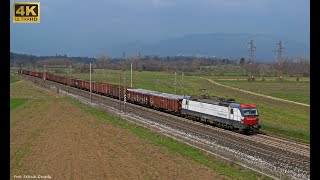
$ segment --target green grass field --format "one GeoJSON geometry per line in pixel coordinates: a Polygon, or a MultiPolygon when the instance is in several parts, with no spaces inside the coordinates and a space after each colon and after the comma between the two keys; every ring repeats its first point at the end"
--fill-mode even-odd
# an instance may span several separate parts
{"type": "MultiPolygon", "coordinates": [[[[203,95],[207,93],[211,96],[217,96],[222,97],[235,98],[236,102],[247,103],[254,103],[257,105],[260,115],[260,122],[263,129],[309,141],[310,137],[310,108],[290,103],[278,101],[241,92],[223,87],[213,84],[206,80],[193,76],[183,76],[184,95],[203,95]]],[[[175,81],[174,74],[162,72],[152,72],[142,71],[144,72],[133,71],[133,87],[140,88],[182,95],[181,76],[177,75],[177,87],[175,91],[175,81]]],[[[268,82],[269,81],[261,83],[255,81],[251,87],[258,88],[259,92],[278,97],[289,97],[293,99],[298,96],[298,99],[303,102],[307,102],[310,101],[309,82],[295,82],[292,77],[290,82],[283,82],[283,84],[268,82]],[[289,89],[292,94],[287,95],[287,90],[277,89],[282,87],[289,89]]],[[[92,80],[95,81],[106,82],[118,84],[119,82],[119,76],[121,71],[111,70],[102,70],[96,69],[92,76],[92,80]]],[[[71,77],[74,77],[89,80],[89,74],[72,73],[71,77]]],[[[127,70],[127,85],[130,85],[130,72],[127,70]]],[[[122,75],[122,84],[124,79],[122,75]]],[[[60,75],[65,76],[65,73],[60,75]]],[[[244,85],[247,82],[243,81],[244,85]]]]}
{"type": "Polygon", "coordinates": [[[266,81],[261,81],[249,82],[246,80],[216,80],[217,82],[230,86],[263,94],[275,97],[289,100],[303,103],[310,104],[310,81],[289,81],[279,82],[270,80],[266,81]]]}
{"type": "Polygon", "coordinates": [[[17,76],[12,75],[10,75],[10,84],[16,82],[20,80],[16,77],[17,76]]]}
{"type": "Polygon", "coordinates": [[[19,98],[10,98],[10,110],[11,110],[21,105],[27,101],[27,99],[19,98]]]}

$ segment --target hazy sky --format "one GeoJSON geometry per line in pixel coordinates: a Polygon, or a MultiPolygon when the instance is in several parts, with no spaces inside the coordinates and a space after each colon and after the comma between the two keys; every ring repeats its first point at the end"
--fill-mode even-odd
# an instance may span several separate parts
{"type": "MultiPolygon", "coordinates": [[[[188,34],[221,32],[228,33],[263,33],[283,37],[305,43],[310,44],[310,1],[304,0],[104,0],[92,0],[88,1],[82,0],[47,0],[45,1],[40,1],[41,13],[41,20],[40,24],[13,24],[11,19],[11,32],[10,36],[11,44],[11,51],[22,53],[30,53],[38,55],[43,55],[66,54],[69,56],[96,56],[105,50],[105,47],[109,47],[138,40],[142,42],[150,43],[169,38],[182,36],[188,34]]],[[[12,17],[12,5],[11,8],[11,15],[12,17]]]]}

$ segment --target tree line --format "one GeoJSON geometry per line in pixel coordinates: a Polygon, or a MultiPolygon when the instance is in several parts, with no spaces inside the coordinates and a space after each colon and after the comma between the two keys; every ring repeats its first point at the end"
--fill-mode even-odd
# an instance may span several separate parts
{"type": "Polygon", "coordinates": [[[130,70],[130,63],[134,71],[160,71],[173,72],[177,71],[184,72],[192,72],[199,75],[223,75],[227,72],[233,72],[238,75],[249,76],[249,75],[256,76],[281,76],[285,75],[294,76],[310,76],[310,63],[309,59],[302,57],[291,58],[285,57],[269,62],[258,62],[251,64],[244,57],[233,59],[213,57],[203,57],[181,56],[168,56],[164,57],[154,56],[133,56],[125,58],[111,58],[106,54],[102,54],[96,58],[80,57],[67,57],[66,55],[46,56],[36,56],[23,54],[11,53],[10,60],[12,66],[25,66],[42,67],[46,66],[52,68],[68,68],[72,67],[75,71],[82,72],[89,72],[89,63],[92,63],[92,68],[99,69],[130,70]]]}

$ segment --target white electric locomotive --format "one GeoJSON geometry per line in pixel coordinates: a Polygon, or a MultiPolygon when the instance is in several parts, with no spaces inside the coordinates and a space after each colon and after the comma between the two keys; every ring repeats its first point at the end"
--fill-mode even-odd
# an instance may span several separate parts
{"type": "Polygon", "coordinates": [[[200,98],[185,96],[182,101],[182,105],[181,114],[184,116],[202,121],[222,127],[234,130],[245,131],[251,132],[254,131],[258,131],[260,127],[259,122],[259,115],[255,104],[243,104],[235,103],[234,99],[214,98],[200,98]]]}

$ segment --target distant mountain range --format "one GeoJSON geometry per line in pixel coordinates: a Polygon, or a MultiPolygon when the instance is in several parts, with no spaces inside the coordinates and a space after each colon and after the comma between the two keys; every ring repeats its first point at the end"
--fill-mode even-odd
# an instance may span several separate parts
{"type": "Polygon", "coordinates": [[[124,50],[128,55],[133,54],[138,54],[140,51],[142,55],[174,56],[176,55],[193,56],[211,56],[231,58],[238,58],[243,57],[247,59],[249,55],[248,48],[248,42],[252,39],[256,47],[255,54],[255,61],[271,61],[275,59],[277,55],[277,48],[276,44],[281,40],[284,46],[283,54],[290,57],[304,56],[310,58],[310,45],[285,38],[281,38],[263,34],[245,34],[213,33],[211,34],[192,34],[160,41],[156,43],[149,44],[137,41],[126,44],[111,47],[107,49],[108,54],[112,56],[119,56],[124,50]]]}

